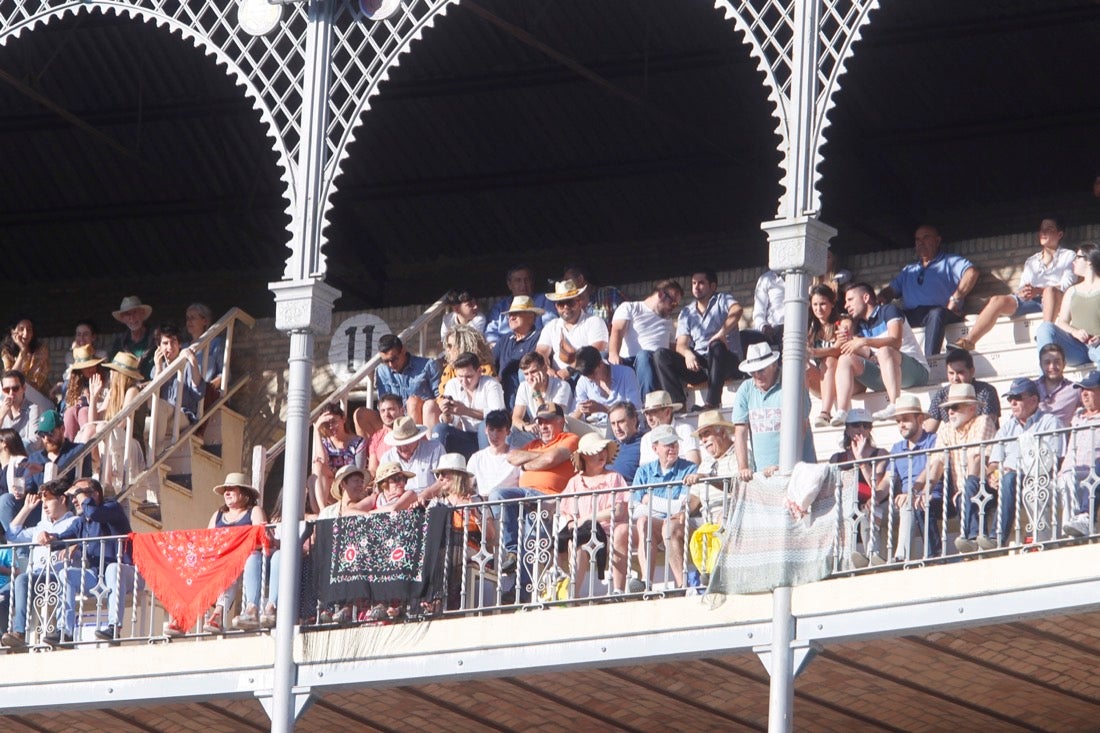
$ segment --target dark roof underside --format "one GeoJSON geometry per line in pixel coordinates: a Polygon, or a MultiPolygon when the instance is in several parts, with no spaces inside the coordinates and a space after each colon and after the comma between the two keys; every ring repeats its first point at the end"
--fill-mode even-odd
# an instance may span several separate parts
{"type": "MultiPolygon", "coordinates": [[[[685,272],[702,260],[719,270],[767,262],[760,222],[773,218],[779,193],[776,124],[755,63],[730,24],[707,2],[654,0],[482,0],[477,7],[454,7],[415,45],[372,103],[340,177],[328,234],[329,281],[344,292],[339,308],[428,301],[454,285],[487,295],[503,290],[503,270],[513,261],[530,261],[548,278],[570,259],[590,263],[598,280],[626,282],[685,272]]],[[[0,227],[7,308],[36,313],[42,333],[67,333],[78,314],[104,319],[126,293],[137,292],[164,316],[177,316],[188,301],[205,299],[218,311],[236,303],[261,316],[273,311],[266,283],[281,277],[287,240],[283,184],[258,115],[223,70],[187,42],[143,22],[85,14],[29,32],[0,50],[0,227]]],[[[1046,211],[1064,211],[1072,224],[1100,221],[1089,187],[1100,163],[1095,134],[1100,125],[1095,69],[1100,6],[1090,0],[927,0],[917,3],[884,0],[850,63],[832,113],[823,169],[822,219],[841,229],[834,246],[842,253],[908,246],[913,227],[923,219],[939,223],[949,239],[1033,228],[1046,211]]]]}

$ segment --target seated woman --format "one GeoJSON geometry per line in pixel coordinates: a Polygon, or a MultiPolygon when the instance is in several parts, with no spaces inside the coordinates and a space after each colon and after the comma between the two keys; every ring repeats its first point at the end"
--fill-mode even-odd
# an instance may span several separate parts
{"type": "MultiPolygon", "coordinates": [[[[336,503],[330,504],[322,509],[318,515],[318,519],[334,519],[345,516],[364,515],[374,508],[373,488],[369,480],[369,475],[364,468],[351,464],[347,464],[338,469],[332,482],[331,493],[336,503]]],[[[269,599],[261,619],[261,625],[267,627],[274,624],[278,601],[278,585],[279,573],[277,566],[279,555],[278,551],[272,555],[269,587],[270,587],[269,599]]],[[[354,604],[346,603],[337,606],[329,611],[327,616],[323,613],[322,618],[325,622],[346,623],[352,621],[354,604]]]]}
{"type": "Polygon", "coordinates": [[[604,579],[609,543],[611,547],[612,588],[615,593],[623,593],[626,580],[627,562],[630,527],[628,515],[629,490],[581,496],[575,495],[606,489],[628,489],[628,484],[620,474],[607,469],[607,465],[615,459],[619,448],[619,444],[592,432],[581,437],[577,450],[572,455],[571,459],[578,473],[569,480],[562,493],[558,512],[562,522],[557,537],[558,564],[564,564],[566,553],[571,543],[574,549],[570,557],[576,592],[582,589],[587,570],[594,559],[599,578],[604,579]],[[584,548],[593,535],[602,545],[592,559],[584,548]]]}
{"type": "MultiPolygon", "coordinates": [[[[137,398],[144,376],[138,369],[141,360],[129,352],[118,352],[111,361],[103,365],[110,375],[105,397],[98,397],[102,387],[102,379],[89,379],[89,409],[88,420],[78,432],[75,442],[82,443],[90,442],[105,424],[114,418],[137,398]]],[[[119,488],[143,471],[146,466],[140,442],[127,432],[127,425],[121,424],[113,429],[109,436],[93,450],[93,464],[103,484],[119,488]]],[[[148,498],[140,493],[135,493],[140,498],[148,498]]]]}
{"type": "MultiPolygon", "coordinates": [[[[208,525],[209,529],[237,526],[251,526],[267,524],[267,518],[262,508],[258,506],[259,492],[249,484],[248,476],[242,473],[229,473],[223,483],[213,488],[213,492],[223,497],[224,505],[213,514],[208,525]]],[[[234,619],[237,628],[248,630],[259,627],[259,603],[261,588],[262,562],[262,552],[258,549],[249,555],[242,575],[243,585],[242,613],[234,619]]],[[[221,633],[225,632],[224,615],[235,599],[237,583],[233,583],[219,598],[215,606],[206,616],[203,628],[208,633],[221,633]]],[[[168,636],[179,636],[187,632],[173,618],[165,624],[164,633],[168,636]]]]}
{"type": "MultiPolygon", "coordinates": [[[[207,400],[212,396],[216,399],[222,387],[222,374],[224,366],[226,340],[224,332],[212,339],[206,349],[200,349],[195,353],[203,379],[207,386],[207,400]]],[[[203,303],[193,303],[185,310],[185,326],[188,336],[188,347],[199,339],[213,322],[211,309],[203,303]]]]}
{"type": "Polygon", "coordinates": [[[53,409],[54,405],[48,397],[48,376],[50,364],[49,351],[46,342],[38,340],[33,322],[26,316],[17,316],[12,322],[8,334],[0,344],[0,359],[2,359],[5,371],[16,370],[23,373],[26,381],[26,398],[41,406],[43,410],[53,409]]]}
{"type": "MultiPolygon", "coordinates": [[[[868,555],[876,564],[884,559],[879,554],[879,540],[874,528],[876,521],[883,519],[883,513],[876,505],[886,500],[888,496],[875,497],[875,488],[879,486],[888,466],[888,451],[875,446],[871,432],[873,424],[871,415],[863,408],[853,408],[847,412],[844,434],[842,440],[843,450],[832,455],[828,462],[832,464],[847,464],[883,456],[883,461],[863,462],[848,469],[848,473],[853,473],[858,489],[858,500],[862,515],[860,519],[861,535],[868,555]]],[[[853,553],[859,565],[858,555],[853,553]]]]}
{"type": "Polygon", "coordinates": [[[461,607],[463,574],[462,570],[470,560],[484,548],[487,553],[492,554],[496,541],[496,530],[492,514],[485,506],[474,485],[474,476],[468,469],[465,458],[460,453],[449,453],[441,457],[434,471],[441,484],[441,501],[455,508],[451,521],[451,571],[448,576],[448,608],[455,609],[461,607]]]}
{"type": "Polygon", "coordinates": [[[71,367],[68,383],[65,389],[63,421],[65,438],[73,442],[81,428],[90,421],[95,421],[103,406],[100,399],[107,397],[103,390],[104,381],[100,366],[105,359],[95,356],[94,347],[89,345],[73,348],[73,363],[71,367]]]}
{"type": "MultiPolygon", "coordinates": [[[[416,475],[403,470],[399,463],[387,462],[379,467],[375,483],[377,490],[374,498],[374,507],[370,513],[396,512],[410,509],[417,504],[417,496],[415,492],[406,488],[408,479],[416,475]]],[[[403,601],[391,601],[387,603],[376,603],[360,620],[376,622],[398,619],[404,611],[403,601]]]]}
{"type": "Polygon", "coordinates": [[[462,353],[471,352],[477,355],[479,359],[481,374],[488,376],[496,376],[492,349],[482,333],[471,326],[465,325],[458,325],[444,338],[444,357],[445,365],[441,374],[437,396],[443,397],[446,383],[454,377],[453,361],[462,353]]]}
{"type": "Polygon", "coordinates": [[[366,441],[360,436],[351,433],[347,430],[344,411],[338,404],[330,403],[324,407],[320,416],[315,424],[312,473],[308,483],[306,514],[316,514],[333,502],[332,484],[336,471],[347,465],[354,465],[363,469],[366,465],[366,441]]]}
{"type": "Polygon", "coordinates": [[[443,296],[444,304],[449,307],[449,312],[445,313],[441,321],[440,334],[441,342],[445,343],[448,335],[458,326],[469,325],[484,334],[487,322],[486,317],[480,313],[478,300],[466,289],[452,289],[443,296]]]}
{"type": "Polygon", "coordinates": [[[837,361],[841,351],[836,344],[836,333],[838,326],[838,317],[836,311],[836,293],[828,286],[823,284],[812,287],[810,297],[810,320],[807,349],[808,362],[805,379],[808,390],[821,399],[821,412],[813,421],[814,427],[824,427],[830,424],[836,400],[836,387],[835,380],[837,361]]]}
{"type": "Polygon", "coordinates": [[[1068,288],[1065,293],[1055,323],[1042,322],[1037,329],[1035,339],[1040,350],[1048,344],[1056,343],[1064,349],[1067,365],[1076,366],[1092,362],[1100,365],[1100,250],[1095,243],[1087,242],[1078,246],[1073,265],[1073,273],[1082,278],[1081,282],[1068,288]]]}

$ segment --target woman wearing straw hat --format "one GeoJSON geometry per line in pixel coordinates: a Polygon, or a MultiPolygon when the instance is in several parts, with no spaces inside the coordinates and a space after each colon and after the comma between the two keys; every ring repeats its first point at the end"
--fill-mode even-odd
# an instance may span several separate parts
{"type": "Polygon", "coordinates": [[[417,502],[417,494],[413,491],[406,488],[409,479],[415,477],[414,473],[403,470],[400,464],[393,462],[380,464],[375,480],[376,491],[374,512],[392,512],[412,508],[417,502]]]}
{"type": "Polygon", "coordinates": [[[87,345],[77,347],[72,350],[73,360],[65,393],[63,418],[66,438],[72,442],[82,426],[90,421],[94,421],[102,408],[101,397],[105,397],[102,391],[104,381],[100,370],[103,358],[95,356],[94,347],[87,345]]]}
{"type": "Polygon", "coordinates": [[[563,523],[556,539],[560,565],[565,563],[564,554],[572,543],[574,551],[569,559],[574,572],[575,594],[588,595],[580,592],[589,566],[594,560],[600,579],[604,578],[609,537],[611,546],[612,587],[615,592],[623,592],[626,580],[628,548],[630,533],[628,510],[630,492],[588,493],[616,489],[627,489],[628,485],[621,475],[606,468],[617,456],[619,447],[617,443],[591,432],[581,437],[577,450],[573,452],[571,459],[577,472],[564,487],[558,513],[563,523]],[[592,558],[584,548],[594,534],[602,546],[592,558]]]}
{"type": "MultiPolygon", "coordinates": [[[[139,359],[129,352],[118,352],[112,360],[101,365],[110,373],[105,398],[90,401],[89,419],[78,434],[75,442],[90,442],[102,427],[137,398],[144,377],[138,369],[139,359]]],[[[140,442],[129,434],[126,424],[121,424],[114,429],[104,442],[97,445],[93,450],[93,461],[99,461],[97,471],[103,484],[119,488],[123,479],[137,477],[145,468],[145,461],[140,442]],[[125,451],[129,444],[129,454],[125,451]]],[[[134,495],[144,498],[139,486],[134,495]]]]}

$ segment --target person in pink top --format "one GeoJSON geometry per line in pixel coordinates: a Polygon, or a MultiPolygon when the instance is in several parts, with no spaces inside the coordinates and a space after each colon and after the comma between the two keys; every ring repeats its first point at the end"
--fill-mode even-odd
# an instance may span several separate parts
{"type": "Polygon", "coordinates": [[[608,489],[628,489],[627,481],[618,473],[607,469],[607,465],[613,460],[618,452],[618,444],[595,433],[589,433],[582,437],[571,459],[578,473],[569,480],[562,492],[559,513],[563,521],[557,537],[557,548],[560,563],[564,564],[565,556],[571,542],[574,548],[570,558],[575,571],[575,588],[582,589],[586,573],[593,560],[600,579],[604,577],[607,558],[608,538],[612,548],[611,565],[614,592],[623,592],[626,575],[629,536],[628,503],[630,494],[628,490],[595,494],[587,493],[608,489]],[[594,533],[601,546],[592,558],[585,547],[594,533]]]}
{"type": "Polygon", "coordinates": [[[368,456],[368,468],[372,476],[376,474],[382,455],[391,448],[385,441],[385,437],[391,432],[394,422],[405,414],[403,401],[400,396],[393,394],[384,394],[379,399],[377,410],[382,426],[373,432],[370,436],[367,450],[368,456]]]}

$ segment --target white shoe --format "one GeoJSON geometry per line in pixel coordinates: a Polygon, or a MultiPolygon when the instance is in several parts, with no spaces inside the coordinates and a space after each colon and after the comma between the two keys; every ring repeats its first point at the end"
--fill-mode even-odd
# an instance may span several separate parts
{"type": "Polygon", "coordinates": [[[822,412],[818,416],[814,418],[813,425],[817,428],[823,428],[829,426],[830,422],[830,418],[825,414],[827,413],[822,412]]]}
{"type": "Polygon", "coordinates": [[[1092,528],[1090,524],[1089,517],[1087,513],[1077,515],[1063,524],[1063,531],[1067,536],[1076,537],[1088,537],[1092,532],[1092,528]]]}
{"type": "Polygon", "coordinates": [[[896,412],[896,407],[894,404],[890,404],[881,410],[877,411],[872,414],[872,418],[877,421],[886,421],[894,419],[896,412]]]}
{"type": "Polygon", "coordinates": [[[847,410],[840,410],[831,418],[830,425],[836,427],[840,427],[845,425],[847,418],[847,410]]]}

